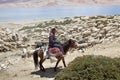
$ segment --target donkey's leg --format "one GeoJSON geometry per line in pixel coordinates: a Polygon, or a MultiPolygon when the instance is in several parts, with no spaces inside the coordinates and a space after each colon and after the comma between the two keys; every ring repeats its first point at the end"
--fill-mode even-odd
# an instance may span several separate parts
{"type": "Polygon", "coordinates": [[[44,64],[42,63],[46,60],[45,59],[41,59],[39,63],[40,65],[40,70],[45,71],[45,69],[42,64],[44,64]]]}
{"type": "Polygon", "coordinates": [[[65,68],[66,66],[66,65],[64,57],[62,57],[62,61],[64,65],[65,68]]]}
{"type": "Polygon", "coordinates": [[[42,70],[41,61],[40,59],[39,63],[39,67],[41,71],[42,70]]]}
{"type": "Polygon", "coordinates": [[[57,62],[54,68],[54,71],[56,71],[56,69],[58,65],[58,64],[61,60],[61,58],[58,58],[57,62]]]}
{"type": "Polygon", "coordinates": [[[45,69],[43,65],[43,62],[47,59],[43,59],[41,63],[41,65],[44,72],[45,70],[45,69]]]}

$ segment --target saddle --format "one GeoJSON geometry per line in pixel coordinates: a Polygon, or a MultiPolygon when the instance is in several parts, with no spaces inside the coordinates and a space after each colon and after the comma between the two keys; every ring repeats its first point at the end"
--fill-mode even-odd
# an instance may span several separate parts
{"type": "Polygon", "coordinates": [[[58,55],[60,53],[60,49],[56,47],[52,47],[54,48],[50,48],[49,47],[48,52],[53,54],[55,55],[58,55]]]}
{"type": "Polygon", "coordinates": [[[51,64],[52,63],[57,61],[56,56],[59,55],[60,55],[60,49],[56,47],[52,48],[50,48],[45,51],[44,54],[44,58],[46,59],[50,59],[51,64]]]}
{"type": "Polygon", "coordinates": [[[44,58],[50,59],[48,58],[52,56],[53,57],[55,57],[61,54],[59,53],[61,52],[59,48],[55,47],[51,48],[49,48],[44,51],[44,58]]]}

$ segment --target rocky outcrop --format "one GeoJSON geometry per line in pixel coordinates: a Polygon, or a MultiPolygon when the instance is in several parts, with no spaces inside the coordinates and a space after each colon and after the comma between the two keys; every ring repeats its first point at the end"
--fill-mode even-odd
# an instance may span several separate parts
{"type": "MultiPolygon", "coordinates": [[[[114,15],[116,16],[89,16],[91,17],[85,16],[77,17],[67,18],[56,20],[54,20],[42,22],[36,26],[35,25],[31,32],[27,33],[30,36],[35,39],[39,39],[40,42],[40,40],[47,41],[48,41],[48,37],[51,27],[56,27],[57,29],[57,34],[58,34],[57,36],[63,35],[65,39],[60,41],[64,41],[70,38],[74,38],[80,45],[87,47],[87,46],[91,46],[102,43],[103,42],[107,40],[107,41],[120,37],[120,16],[118,15],[114,15]]],[[[31,28],[31,26],[29,30],[28,28],[22,31],[25,31],[24,35],[28,30],[29,32],[31,28]]]]}
{"type": "MultiPolygon", "coordinates": [[[[0,28],[0,52],[10,51],[14,49],[22,47],[24,41],[28,39],[24,36],[22,37],[20,37],[20,34],[16,32],[14,32],[7,28],[0,28]]],[[[25,46],[25,45],[24,44],[24,46],[25,46]]]]}

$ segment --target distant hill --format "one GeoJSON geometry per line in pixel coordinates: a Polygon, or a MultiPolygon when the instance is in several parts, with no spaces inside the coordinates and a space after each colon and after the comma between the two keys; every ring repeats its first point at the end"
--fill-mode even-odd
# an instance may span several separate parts
{"type": "Polygon", "coordinates": [[[120,4],[120,0],[0,0],[0,7],[7,7],[12,6],[10,7],[21,6],[25,7],[38,6],[47,6],[62,5],[74,5],[89,4],[120,4]]]}

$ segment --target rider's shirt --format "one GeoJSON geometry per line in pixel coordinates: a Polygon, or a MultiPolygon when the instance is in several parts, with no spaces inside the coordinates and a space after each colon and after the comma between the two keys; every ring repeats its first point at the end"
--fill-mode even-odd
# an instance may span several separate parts
{"type": "Polygon", "coordinates": [[[49,47],[53,47],[53,46],[56,41],[55,35],[52,33],[50,33],[49,40],[49,47]]]}

